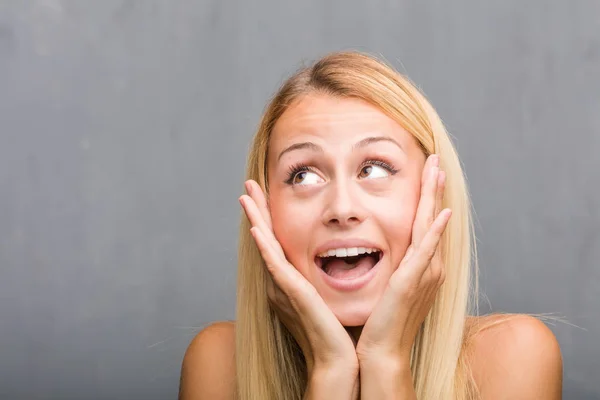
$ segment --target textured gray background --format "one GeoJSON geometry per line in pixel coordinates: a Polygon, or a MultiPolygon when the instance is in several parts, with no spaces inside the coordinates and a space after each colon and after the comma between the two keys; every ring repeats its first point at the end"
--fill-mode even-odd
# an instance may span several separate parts
{"type": "Polygon", "coordinates": [[[563,349],[566,399],[600,399],[600,233],[600,178],[600,1],[402,1],[398,0],[261,2],[223,1],[0,1],[0,399],[160,399],[176,397],[181,357],[197,329],[212,320],[234,318],[235,248],[246,149],[267,98],[297,66],[333,50],[356,49],[383,55],[422,87],[453,133],[468,176],[477,213],[483,289],[487,295],[483,311],[555,312],[587,330],[561,324],[552,327],[563,349]]]}

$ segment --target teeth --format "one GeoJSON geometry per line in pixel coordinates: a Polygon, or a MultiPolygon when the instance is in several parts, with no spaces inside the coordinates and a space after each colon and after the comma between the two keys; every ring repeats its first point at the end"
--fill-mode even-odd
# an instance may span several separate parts
{"type": "Polygon", "coordinates": [[[362,254],[369,254],[380,251],[380,250],[374,248],[356,247],[346,248],[330,249],[317,255],[320,257],[330,257],[334,256],[339,257],[347,257],[356,256],[362,254]]]}
{"type": "Polygon", "coordinates": [[[336,257],[346,257],[347,255],[347,249],[343,249],[343,248],[341,249],[336,249],[336,257]]]}

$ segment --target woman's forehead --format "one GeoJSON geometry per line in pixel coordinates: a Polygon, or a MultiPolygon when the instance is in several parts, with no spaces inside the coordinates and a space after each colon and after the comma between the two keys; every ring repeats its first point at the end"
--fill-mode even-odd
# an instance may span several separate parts
{"type": "Polygon", "coordinates": [[[273,154],[295,142],[308,140],[320,142],[319,145],[340,145],[345,144],[352,145],[368,137],[389,137],[400,143],[404,149],[415,146],[415,138],[394,120],[377,107],[361,99],[337,97],[319,94],[312,94],[304,96],[295,102],[284,112],[275,125],[270,140],[269,146],[273,154]]]}

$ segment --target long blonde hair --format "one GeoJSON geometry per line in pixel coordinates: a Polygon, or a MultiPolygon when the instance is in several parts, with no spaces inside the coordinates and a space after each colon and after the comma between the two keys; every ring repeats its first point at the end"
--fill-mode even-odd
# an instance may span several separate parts
{"type": "MultiPolygon", "coordinates": [[[[477,308],[477,267],[470,200],[465,179],[457,153],[439,116],[424,96],[409,80],[383,61],[359,52],[338,52],[329,54],[310,66],[300,69],[284,83],[267,106],[251,146],[247,163],[247,179],[254,179],[268,193],[266,162],[270,135],[277,120],[294,101],[309,93],[321,93],[333,96],[357,98],[376,106],[396,121],[416,138],[426,156],[433,153],[440,154],[440,166],[446,173],[446,185],[443,208],[452,208],[453,214],[442,240],[443,255],[447,273],[430,313],[425,320],[412,348],[411,367],[417,399],[471,399],[476,397],[476,390],[468,364],[465,350],[469,335],[464,323],[468,315],[477,308]]],[[[249,232],[249,223],[243,215],[239,238],[236,325],[236,390],[239,399],[301,399],[306,385],[306,367],[299,347],[268,304],[266,287],[267,273],[260,255],[249,232]]]]}

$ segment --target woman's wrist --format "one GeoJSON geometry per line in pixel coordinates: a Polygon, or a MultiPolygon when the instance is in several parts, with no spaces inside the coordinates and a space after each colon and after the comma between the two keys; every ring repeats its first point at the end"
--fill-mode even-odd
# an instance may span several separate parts
{"type": "Polygon", "coordinates": [[[406,372],[407,370],[410,372],[410,355],[392,355],[388,353],[369,353],[367,354],[363,354],[357,358],[361,370],[365,367],[371,369],[383,369],[400,373],[406,372]]]}
{"type": "Polygon", "coordinates": [[[334,365],[315,364],[311,372],[309,371],[307,390],[303,399],[319,399],[323,398],[350,399],[357,398],[358,394],[358,387],[359,371],[357,366],[339,363],[334,365]]]}
{"type": "Polygon", "coordinates": [[[400,399],[416,399],[409,359],[396,359],[382,357],[378,359],[373,358],[360,362],[360,377],[361,397],[367,399],[371,398],[400,399]]]}

